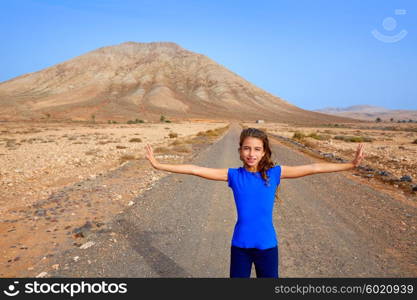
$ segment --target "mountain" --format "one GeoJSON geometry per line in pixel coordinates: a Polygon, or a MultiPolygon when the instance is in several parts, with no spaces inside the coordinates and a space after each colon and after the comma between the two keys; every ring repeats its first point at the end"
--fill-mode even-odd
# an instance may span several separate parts
{"type": "Polygon", "coordinates": [[[383,121],[390,121],[392,118],[394,121],[405,120],[417,120],[417,110],[396,110],[388,109],[383,107],[366,105],[357,105],[344,108],[329,107],[317,110],[314,110],[317,112],[345,117],[365,120],[370,121],[375,121],[378,117],[383,121]]]}
{"type": "Polygon", "coordinates": [[[48,118],[58,120],[88,120],[105,121],[110,120],[123,121],[138,119],[157,122],[162,114],[170,120],[195,119],[252,120],[261,119],[278,122],[299,123],[324,123],[353,121],[345,118],[326,115],[301,109],[259,88],[205,56],[185,49],[174,43],[166,42],[140,43],[127,42],[118,45],[101,48],[37,72],[26,74],[4,82],[0,83],[0,120],[36,120],[48,118]]]}

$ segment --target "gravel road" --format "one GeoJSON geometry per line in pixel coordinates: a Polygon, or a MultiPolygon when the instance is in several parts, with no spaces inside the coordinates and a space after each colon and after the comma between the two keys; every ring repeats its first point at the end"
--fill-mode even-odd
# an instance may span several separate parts
{"type": "MultiPolygon", "coordinates": [[[[282,180],[280,194],[284,204],[276,203],[274,210],[274,220],[279,242],[280,277],[415,277],[417,273],[416,221],[417,209],[415,205],[402,202],[346,176],[350,172],[322,174],[296,179],[282,180]]],[[[193,176],[178,174],[171,174],[161,179],[152,189],[146,191],[134,200],[135,204],[116,216],[98,232],[87,237],[96,244],[86,249],[73,248],[55,255],[55,260],[61,267],[55,271],[48,270],[48,277],[229,277],[230,243],[236,216],[233,195],[226,182],[212,181],[193,176]]],[[[229,131],[216,143],[203,150],[191,163],[214,168],[236,167],[241,165],[237,152],[238,140],[241,129],[237,124],[232,124],[229,131]]],[[[280,164],[293,165],[310,163],[314,160],[275,141],[272,145],[274,157],[280,164]]]]}

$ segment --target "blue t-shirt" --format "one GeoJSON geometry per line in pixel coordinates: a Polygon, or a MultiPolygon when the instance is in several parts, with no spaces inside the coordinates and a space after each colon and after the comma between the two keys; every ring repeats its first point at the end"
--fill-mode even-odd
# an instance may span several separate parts
{"type": "Polygon", "coordinates": [[[232,245],[237,247],[246,248],[268,249],[277,246],[278,243],[272,219],[275,194],[277,188],[280,182],[281,170],[281,166],[274,166],[266,171],[269,181],[269,186],[266,186],[260,172],[249,172],[244,167],[228,169],[228,185],[233,191],[237,212],[237,222],[235,226],[232,241],[232,245]]]}

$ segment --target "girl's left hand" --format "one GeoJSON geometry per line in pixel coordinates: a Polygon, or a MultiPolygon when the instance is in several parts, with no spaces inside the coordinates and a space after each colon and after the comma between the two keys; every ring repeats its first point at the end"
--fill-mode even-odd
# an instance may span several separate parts
{"type": "Polygon", "coordinates": [[[363,144],[359,144],[357,148],[355,157],[352,162],[355,166],[355,167],[359,166],[360,163],[364,157],[364,151],[363,153],[364,147],[364,145],[363,144]]]}

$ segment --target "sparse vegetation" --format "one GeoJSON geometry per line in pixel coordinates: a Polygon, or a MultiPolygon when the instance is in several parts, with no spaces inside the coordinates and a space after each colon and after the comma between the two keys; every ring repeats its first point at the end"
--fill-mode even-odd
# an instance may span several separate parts
{"type": "Polygon", "coordinates": [[[313,138],[315,139],[318,140],[329,140],[331,137],[328,135],[320,135],[316,132],[317,133],[312,133],[307,136],[313,138]]]}
{"type": "Polygon", "coordinates": [[[293,137],[291,138],[300,140],[302,139],[306,137],[306,136],[303,132],[297,131],[293,134],[293,137]]]}
{"type": "Polygon", "coordinates": [[[99,151],[100,153],[101,151],[101,149],[90,149],[89,151],[85,152],[85,155],[97,155],[99,151]]]}
{"type": "Polygon", "coordinates": [[[188,153],[192,151],[192,149],[190,145],[177,145],[173,147],[172,150],[178,152],[188,153]]]}
{"type": "Polygon", "coordinates": [[[176,140],[169,145],[172,145],[173,146],[185,144],[179,140],[176,140]]]}
{"type": "Polygon", "coordinates": [[[347,142],[359,142],[357,143],[364,142],[372,142],[373,140],[373,139],[369,137],[357,136],[342,136],[338,135],[340,136],[335,136],[334,139],[339,140],[341,140],[347,142]]]}
{"type": "Polygon", "coordinates": [[[164,115],[161,115],[160,118],[160,122],[172,123],[171,122],[171,121],[167,119],[166,118],[164,115]]]}
{"type": "Polygon", "coordinates": [[[119,159],[120,163],[127,162],[125,161],[135,160],[136,158],[135,156],[130,154],[128,154],[121,156],[119,159]]]}
{"type": "Polygon", "coordinates": [[[206,132],[201,131],[197,133],[197,136],[213,136],[211,137],[217,136],[221,134],[221,129],[217,129],[213,130],[212,129],[205,131],[206,132]]]}
{"type": "Polygon", "coordinates": [[[128,119],[127,124],[133,124],[144,123],[144,121],[140,119],[137,119],[133,120],[129,120],[128,119]]]}
{"type": "Polygon", "coordinates": [[[170,153],[171,150],[169,148],[163,147],[157,147],[154,149],[154,153],[158,153],[165,154],[170,153]]]}
{"type": "Polygon", "coordinates": [[[133,138],[128,141],[130,142],[141,142],[143,141],[139,138],[133,138]]]}
{"type": "Polygon", "coordinates": [[[107,140],[105,141],[101,141],[96,144],[102,145],[110,143],[116,143],[119,141],[107,140]]]}

